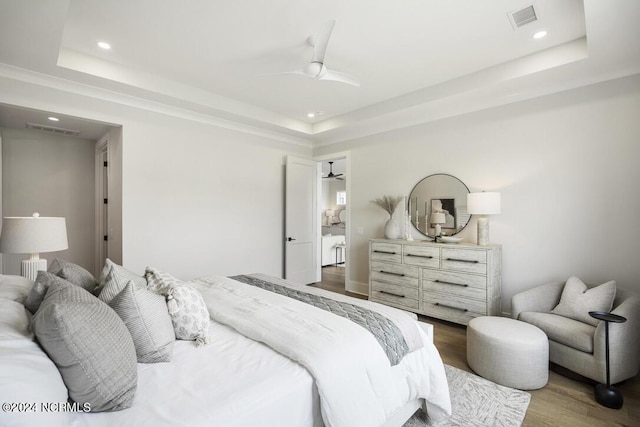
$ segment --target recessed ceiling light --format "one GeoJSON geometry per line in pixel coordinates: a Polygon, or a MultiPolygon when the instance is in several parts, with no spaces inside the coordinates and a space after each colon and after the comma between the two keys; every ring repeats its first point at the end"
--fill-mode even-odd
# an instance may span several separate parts
{"type": "Polygon", "coordinates": [[[57,122],[60,120],[56,117],[50,116],[52,117],[48,117],[48,120],[52,121],[57,122]]]}
{"type": "Polygon", "coordinates": [[[539,39],[543,38],[547,35],[547,31],[543,30],[542,30],[533,34],[533,38],[535,39],[539,39]]]}
{"type": "Polygon", "coordinates": [[[308,119],[309,118],[313,118],[315,117],[315,113],[311,112],[307,114],[308,119]]]}
{"type": "Polygon", "coordinates": [[[111,45],[109,43],[102,41],[101,41],[97,43],[99,47],[105,50],[109,50],[111,49],[111,45]]]}

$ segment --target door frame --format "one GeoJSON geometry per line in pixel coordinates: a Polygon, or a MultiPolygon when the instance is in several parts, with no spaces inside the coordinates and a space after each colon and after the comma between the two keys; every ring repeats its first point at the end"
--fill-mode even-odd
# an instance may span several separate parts
{"type": "Polygon", "coordinates": [[[100,273],[106,257],[109,257],[108,246],[104,244],[105,231],[109,230],[108,223],[109,219],[107,213],[105,216],[105,205],[104,200],[109,198],[109,192],[108,187],[110,170],[109,135],[107,132],[95,145],[95,228],[94,271],[97,278],[100,273]],[[106,171],[106,175],[105,172],[104,160],[107,162],[106,171]]]}
{"type": "MultiPolygon", "coordinates": [[[[346,200],[345,208],[347,212],[346,218],[345,235],[346,248],[345,249],[345,290],[350,291],[350,276],[351,266],[350,262],[351,258],[351,230],[352,226],[351,221],[351,205],[352,195],[351,190],[352,186],[350,173],[351,169],[351,151],[344,151],[325,155],[316,156],[312,159],[317,161],[320,167],[323,162],[336,159],[345,159],[345,174],[347,199],[346,200]]],[[[321,259],[322,253],[321,246],[322,242],[321,235],[321,229],[320,227],[317,245],[317,254],[318,276],[321,277],[321,259]]],[[[318,208],[316,213],[318,223],[321,224],[322,219],[320,210],[322,193],[319,189],[317,196],[317,204],[318,208]]],[[[322,189],[322,178],[320,175],[318,184],[318,188],[322,189]]]]}

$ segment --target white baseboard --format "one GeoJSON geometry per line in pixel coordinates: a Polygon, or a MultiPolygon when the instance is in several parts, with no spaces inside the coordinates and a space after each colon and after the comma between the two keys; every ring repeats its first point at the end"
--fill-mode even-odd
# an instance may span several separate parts
{"type": "Polygon", "coordinates": [[[368,283],[364,283],[353,281],[348,281],[346,284],[345,289],[349,292],[350,292],[363,295],[368,296],[368,290],[369,286],[368,283]]]}

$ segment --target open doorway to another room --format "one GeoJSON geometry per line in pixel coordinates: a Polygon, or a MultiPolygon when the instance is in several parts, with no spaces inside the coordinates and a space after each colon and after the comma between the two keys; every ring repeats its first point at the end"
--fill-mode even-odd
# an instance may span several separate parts
{"type": "Polygon", "coordinates": [[[321,227],[321,256],[322,286],[337,292],[345,293],[345,282],[347,258],[347,202],[348,198],[347,187],[346,158],[341,158],[322,161],[322,179],[320,203],[321,227]]]}

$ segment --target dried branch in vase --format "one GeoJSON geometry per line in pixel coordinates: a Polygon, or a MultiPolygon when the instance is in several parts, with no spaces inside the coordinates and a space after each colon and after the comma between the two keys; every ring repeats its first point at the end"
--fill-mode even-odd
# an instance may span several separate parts
{"type": "Polygon", "coordinates": [[[403,200],[402,196],[384,196],[380,198],[370,201],[385,210],[391,217],[399,203],[403,200]]]}

